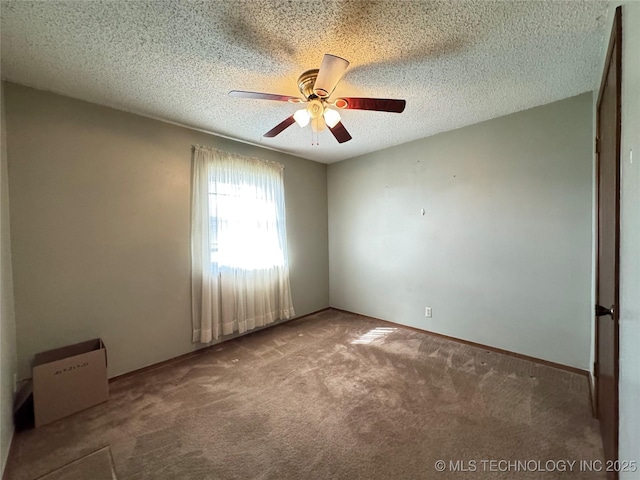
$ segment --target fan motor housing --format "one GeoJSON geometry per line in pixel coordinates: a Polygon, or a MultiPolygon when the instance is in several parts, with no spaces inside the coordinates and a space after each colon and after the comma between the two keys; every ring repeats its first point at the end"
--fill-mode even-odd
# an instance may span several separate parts
{"type": "Polygon", "coordinates": [[[301,93],[308,99],[312,96],[316,96],[313,90],[317,77],[319,69],[312,69],[306,71],[302,73],[298,79],[298,86],[301,93]]]}

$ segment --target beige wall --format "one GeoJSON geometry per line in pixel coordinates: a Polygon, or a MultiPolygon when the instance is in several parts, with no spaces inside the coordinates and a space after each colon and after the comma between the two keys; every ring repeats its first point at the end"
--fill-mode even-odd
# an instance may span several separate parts
{"type": "Polygon", "coordinates": [[[5,120],[4,107],[4,89],[0,87],[0,110],[1,118],[0,122],[1,130],[0,144],[1,156],[0,179],[0,302],[0,427],[0,477],[4,470],[13,432],[12,412],[13,408],[13,378],[17,367],[16,344],[16,334],[13,295],[9,214],[9,203],[5,120]]]}
{"type": "Polygon", "coordinates": [[[103,337],[109,352],[109,375],[117,375],[191,351],[190,288],[190,180],[191,144],[203,144],[246,155],[279,161],[284,164],[292,295],[297,316],[328,307],[328,275],[326,165],[313,162],[61,96],[9,83],[5,84],[14,280],[19,372],[21,378],[30,377],[29,361],[36,352],[98,336],[103,337]]]}
{"type": "Polygon", "coordinates": [[[332,306],[588,370],[591,332],[591,269],[592,141],[591,92],[575,97],[330,165],[328,172],[330,276],[330,302],[332,306]],[[426,306],[433,308],[433,318],[424,318],[426,306]]]}

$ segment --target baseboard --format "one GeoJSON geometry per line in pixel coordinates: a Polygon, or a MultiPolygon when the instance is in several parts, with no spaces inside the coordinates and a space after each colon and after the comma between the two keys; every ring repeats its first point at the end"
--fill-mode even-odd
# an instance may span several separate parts
{"type": "Polygon", "coordinates": [[[425,329],[421,329],[374,317],[333,307],[331,309],[345,313],[356,315],[383,322],[411,330],[431,335],[437,337],[489,351],[514,357],[520,359],[581,375],[586,376],[590,383],[590,372],[585,370],[530,356],[511,351],[498,348],[450,336],[430,331],[425,329]]]}
{"type": "MultiPolygon", "coordinates": [[[[588,380],[591,397],[591,401],[592,409],[595,415],[593,392],[593,385],[591,375],[589,371],[530,356],[507,350],[434,332],[424,329],[417,328],[355,312],[333,307],[327,307],[317,311],[264,327],[247,332],[241,336],[254,334],[263,330],[269,328],[293,321],[301,320],[307,317],[329,310],[333,310],[391,324],[397,326],[463,344],[493,352],[511,356],[523,360],[585,376],[588,380]]],[[[119,375],[113,377],[109,379],[110,383],[159,368],[183,361],[194,356],[200,355],[206,352],[210,349],[218,345],[234,338],[240,338],[236,336],[208,346],[138,369],[119,375]]]]}
{"type": "Polygon", "coordinates": [[[300,320],[305,318],[322,312],[331,309],[331,307],[328,307],[300,316],[267,325],[263,327],[257,328],[239,335],[233,336],[216,343],[202,347],[190,352],[159,362],[122,374],[109,378],[109,384],[117,381],[170,365],[183,361],[189,358],[203,354],[212,348],[216,347],[224,342],[245,336],[257,333],[263,330],[285,324],[294,321],[300,320]]]}

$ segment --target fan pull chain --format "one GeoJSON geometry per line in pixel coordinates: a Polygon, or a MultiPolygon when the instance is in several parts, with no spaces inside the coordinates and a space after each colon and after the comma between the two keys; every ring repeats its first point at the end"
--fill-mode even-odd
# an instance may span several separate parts
{"type": "MultiPolygon", "coordinates": [[[[317,140],[315,144],[314,142],[314,130],[315,129],[311,128],[311,144],[312,146],[317,145],[317,140]]],[[[311,119],[311,122],[316,122],[316,128],[317,126],[317,120],[315,119],[311,119]]],[[[316,140],[317,138],[317,132],[315,132],[316,134],[316,140]]],[[[317,131],[317,128],[316,129],[317,131]]]]}

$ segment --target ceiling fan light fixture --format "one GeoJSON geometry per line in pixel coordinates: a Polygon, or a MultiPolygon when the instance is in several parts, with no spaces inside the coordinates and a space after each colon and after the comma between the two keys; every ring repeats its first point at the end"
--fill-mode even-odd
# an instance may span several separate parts
{"type": "Polygon", "coordinates": [[[296,122],[301,128],[306,127],[309,123],[311,117],[306,109],[302,109],[297,111],[296,111],[293,116],[296,122]]]}
{"type": "Polygon", "coordinates": [[[324,112],[324,119],[328,127],[331,128],[335,127],[341,120],[341,117],[338,111],[327,108],[326,108],[324,112]]]}
{"type": "Polygon", "coordinates": [[[310,117],[313,119],[321,117],[324,112],[324,106],[322,102],[318,99],[314,99],[309,101],[306,109],[310,117]]]}

